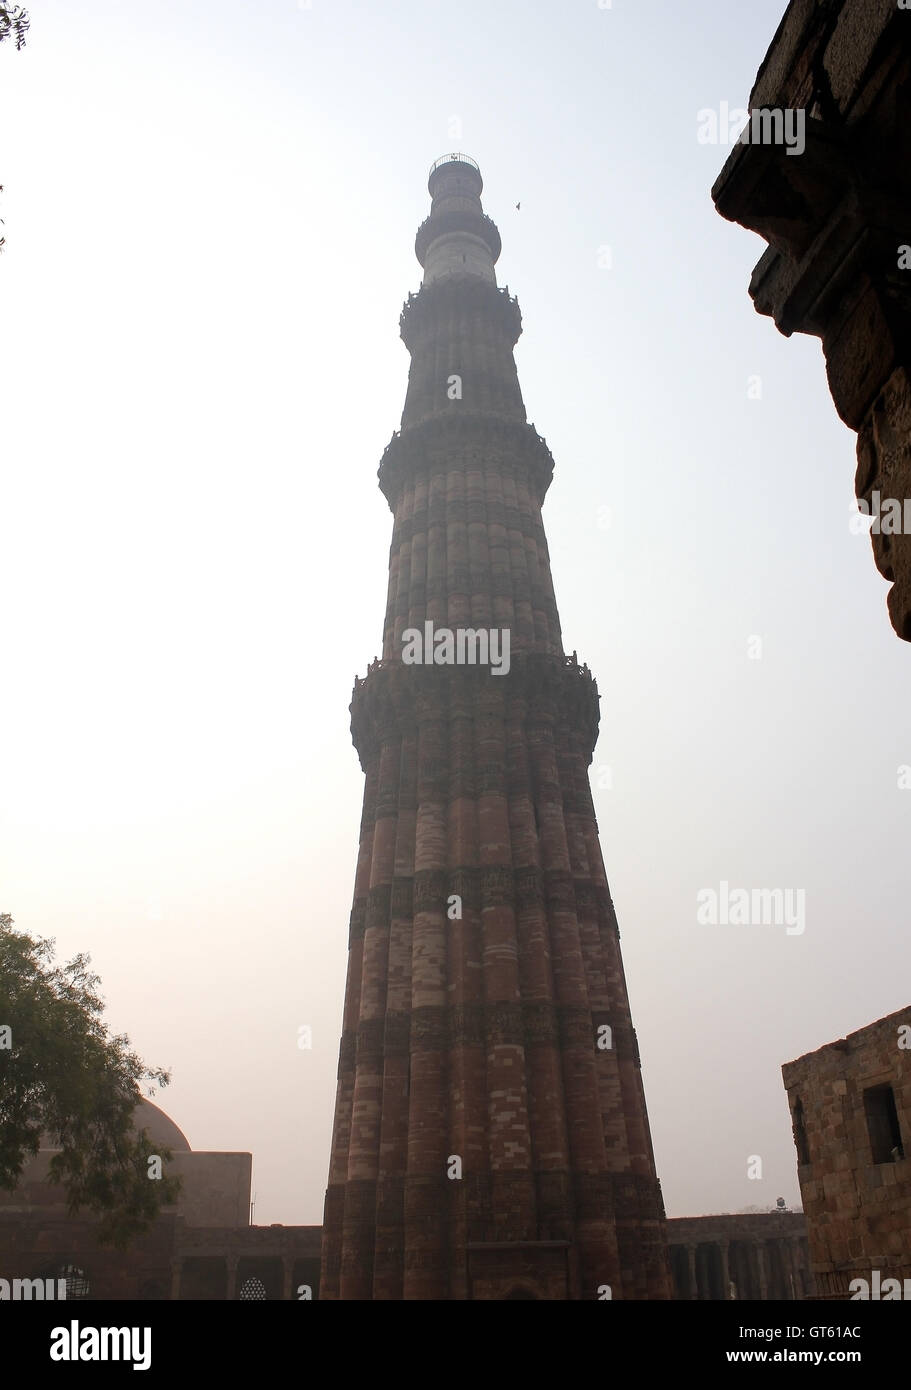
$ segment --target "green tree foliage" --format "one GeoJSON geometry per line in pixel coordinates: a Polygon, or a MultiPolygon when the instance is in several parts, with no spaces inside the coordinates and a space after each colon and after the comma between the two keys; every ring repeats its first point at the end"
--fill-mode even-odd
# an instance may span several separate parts
{"type": "Polygon", "coordinates": [[[122,1248],[153,1223],[161,1207],[175,1202],[181,1182],[165,1173],[172,1153],[133,1128],[134,1109],[141,1099],[140,1081],[153,1081],[164,1087],[170,1080],[168,1073],[148,1068],[130,1048],[127,1036],[111,1036],[102,1020],[103,1002],[98,992],[99,977],[89,971],[90,958],[82,953],[65,965],[53,965],[54,943],[14,930],[10,915],[0,915],[0,1188],[15,1189],[27,1156],[37,1153],[43,1134],[59,1149],[50,1162],[50,1179],[64,1187],[71,1215],[84,1208],[99,1216],[99,1240],[122,1248]]]}
{"type": "MultiPolygon", "coordinates": [[[[6,0],[0,0],[0,43],[12,36],[15,37],[17,51],[25,45],[25,39],[30,23],[29,14],[18,5],[10,3],[6,0]]],[[[0,253],[3,249],[5,244],[5,238],[0,235],[0,253]]],[[[4,190],[0,185],[0,194],[4,190]]]]}
{"type": "Polygon", "coordinates": [[[17,51],[25,45],[26,34],[30,24],[28,13],[17,4],[10,3],[6,0],[0,0],[0,43],[12,36],[15,37],[17,51]]]}

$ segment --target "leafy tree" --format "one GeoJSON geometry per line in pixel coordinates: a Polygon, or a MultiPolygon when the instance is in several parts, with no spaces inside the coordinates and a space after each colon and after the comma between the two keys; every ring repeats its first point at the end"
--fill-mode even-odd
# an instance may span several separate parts
{"type": "Polygon", "coordinates": [[[12,35],[16,37],[16,49],[20,51],[25,44],[26,35],[30,24],[28,13],[16,4],[9,3],[9,0],[0,0],[0,44],[12,35]]]}
{"type": "MultiPolygon", "coordinates": [[[[14,34],[16,41],[16,50],[21,50],[25,44],[25,37],[30,24],[29,14],[18,5],[10,3],[6,0],[0,0],[0,44],[14,34]]],[[[6,239],[0,235],[0,252],[2,252],[6,239]]],[[[0,185],[0,194],[4,190],[0,185]]]]}
{"type": "Polygon", "coordinates": [[[99,977],[89,971],[90,958],[82,953],[65,965],[53,965],[54,941],[35,938],[14,929],[11,916],[0,913],[0,1188],[15,1189],[27,1158],[37,1152],[44,1133],[61,1149],[51,1160],[49,1179],[65,1188],[70,1215],[84,1208],[99,1215],[99,1240],[122,1248],[153,1223],[161,1207],[175,1202],[181,1181],[165,1174],[172,1153],[133,1128],[134,1109],[141,1099],[139,1081],[150,1080],[164,1087],[171,1079],[166,1072],[148,1068],[130,1048],[128,1036],[110,1036],[101,1017],[104,1005],[98,991],[99,977]]]}

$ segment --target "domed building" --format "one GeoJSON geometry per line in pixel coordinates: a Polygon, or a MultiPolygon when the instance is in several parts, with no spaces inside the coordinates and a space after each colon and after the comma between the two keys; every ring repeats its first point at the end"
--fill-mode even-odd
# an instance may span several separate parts
{"type": "Polygon", "coordinates": [[[191,1152],[190,1145],[182,1131],[166,1113],[146,1098],[142,1098],[134,1116],[134,1129],[145,1130],[150,1138],[155,1142],[171,1149],[175,1154],[191,1152]]]}
{"type": "Polygon", "coordinates": [[[55,1289],[65,1279],[67,1301],[103,1299],[295,1299],[318,1296],[321,1228],[250,1225],[252,1154],[244,1152],[193,1151],[183,1131],[161,1108],[142,1098],[134,1115],[135,1128],[145,1130],[153,1142],[171,1151],[166,1173],[182,1180],[177,1204],[163,1208],[152,1228],[123,1252],[98,1244],[98,1219],[88,1212],[69,1216],[64,1189],[49,1180],[49,1164],[57,1149],[51,1137],[45,1137],[37,1154],[25,1164],[19,1186],[12,1192],[0,1192],[0,1280],[51,1280],[55,1289]]]}

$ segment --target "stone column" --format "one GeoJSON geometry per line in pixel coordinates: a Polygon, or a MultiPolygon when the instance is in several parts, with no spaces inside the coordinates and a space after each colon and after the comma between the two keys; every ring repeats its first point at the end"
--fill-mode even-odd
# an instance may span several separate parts
{"type": "Polygon", "coordinates": [[[391,736],[381,747],[376,788],[375,819],[370,846],[369,870],[359,861],[357,878],[368,877],[360,967],[360,993],[355,1048],[355,1071],[342,1228],[342,1244],[339,1298],[364,1301],[372,1297],[373,1289],[377,1186],[384,1065],[383,1047],[391,903],[397,817],[379,813],[396,804],[401,757],[400,741],[391,736]]]}
{"type": "Polygon", "coordinates": [[[228,1255],[226,1259],[227,1267],[227,1301],[233,1301],[237,1299],[237,1279],[238,1257],[235,1255],[228,1255]]]}
{"type": "Polygon", "coordinates": [[[719,1247],[721,1260],[722,1280],[722,1286],[723,1290],[722,1295],[723,1300],[729,1301],[730,1297],[729,1240],[720,1240],[719,1247]]]}
{"type": "Polygon", "coordinates": [[[688,1284],[689,1286],[688,1295],[691,1300],[696,1300],[699,1298],[698,1281],[696,1258],[696,1244],[687,1244],[686,1248],[688,1259],[688,1284]]]}
{"type": "MultiPolygon", "coordinates": [[[[449,694],[448,721],[450,797],[448,815],[449,859],[445,895],[455,897],[454,916],[446,916],[449,1021],[448,1096],[449,1153],[462,1159],[462,1179],[446,1179],[444,1200],[448,1204],[450,1289],[451,1299],[471,1299],[468,1242],[488,1239],[491,1218],[487,1143],[488,1110],[481,879],[479,864],[479,811],[475,773],[475,741],[476,711],[472,692],[460,687],[449,694]]],[[[463,472],[453,468],[446,480],[448,626],[471,626],[470,603],[467,596],[458,597],[457,571],[468,562],[468,482],[463,472]]],[[[416,577],[426,559],[426,521],[414,528],[412,569],[416,577]]],[[[425,499],[420,515],[428,517],[425,499]]],[[[426,480],[420,484],[426,500],[426,480]]]]}
{"type": "Polygon", "coordinates": [[[417,734],[413,732],[402,736],[395,852],[391,900],[383,1049],[383,1090],[377,1186],[373,1289],[373,1299],[396,1300],[402,1299],[405,1253],[404,1228],[404,1203],[411,1068],[410,1048],[411,1026],[412,923],[414,894],[414,858],[417,794],[417,734]]]}
{"type": "Polygon", "coordinates": [[[759,1298],[762,1300],[768,1300],[768,1283],[766,1253],[764,1241],[758,1241],[755,1246],[759,1281],[759,1298]]]}
{"type": "MultiPolygon", "coordinates": [[[[447,1247],[449,1103],[447,1065],[448,1019],[447,1006],[447,819],[446,790],[448,762],[446,710],[436,691],[425,690],[414,701],[418,730],[418,803],[415,833],[413,924],[411,951],[411,990],[410,1085],[404,1211],[405,1266],[403,1274],[403,1298],[439,1300],[449,1298],[447,1247]]],[[[442,549],[437,541],[429,552],[438,562],[442,549]]],[[[446,621],[436,611],[433,622],[446,621]]]]}
{"type": "Polygon", "coordinates": [[[171,1282],[170,1299],[177,1302],[180,1298],[181,1283],[182,1260],[178,1258],[171,1259],[171,1282]]]}
{"type": "Polygon", "coordinates": [[[358,857],[349,929],[349,957],[338,1068],[338,1086],[330,1158],[329,1178],[324,1209],[321,1261],[320,1293],[323,1301],[340,1297],[344,1218],[356,1069],[356,1045],[363,967],[363,953],[380,761],[378,749],[365,762],[365,786],[358,857]]]}
{"type": "Polygon", "coordinates": [[[535,825],[532,764],[525,734],[527,703],[517,700],[512,708],[509,729],[508,771],[511,790],[510,807],[514,861],[516,866],[516,916],[530,1121],[534,1150],[534,1168],[548,1175],[539,1179],[538,1217],[548,1238],[569,1238],[572,1197],[559,1022],[554,1000],[547,917],[538,862],[538,831],[535,825]]]}
{"type": "Polygon", "coordinates": [[[283,1287],[282,1296],[283,1300],[290,1300],[294,1298],[296,1292],[293,1288],[293,1256],[287,1254],[282,1257],[283,1279],[283,1287]]]}
{"type": "Polygon", "coordinates": [[[598,1066],[572,869],[557,754],[559,740],[558,713],[543,699],[538,706],[533,700],[529,721],[529,747],[539,822],[540,859],[547,916],[550,926],[555,1000],[559,1022],[564,1084],[564,1099],[576,1210],[575,1236],[579,1244],[583,1297],[595,1297],[598,1285],[621,1286],[617,1223],[609,1215],[612,1187],[607,1165],[605,1138],[600,1105],[598,1066]]]}

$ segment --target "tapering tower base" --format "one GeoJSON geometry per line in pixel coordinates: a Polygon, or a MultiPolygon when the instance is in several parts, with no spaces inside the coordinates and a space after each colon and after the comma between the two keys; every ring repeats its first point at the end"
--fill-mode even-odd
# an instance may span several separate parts
{"type": "Polygon", "coordinates": [[[458,155],[431,171],[432,214],[417,235],[425,287],[406,304],[401,327],[413,361],[402,427],[384,454],[379,481],[395,516],[383,652],[354,690],[351,731],[366,776],[331,1163],[324,1216],[322,1299],[668,1298],[671,1294],[663,1207],[651,1147],[636,1042],[588,777],[599,721],[598,694],[589,670],[564,653],[540,509],[554,469],[549,449],[526,419],[511,352],[521,329],[517,303],[495,285],[499,235],[480,207],[481,174],[458,155]]]}

